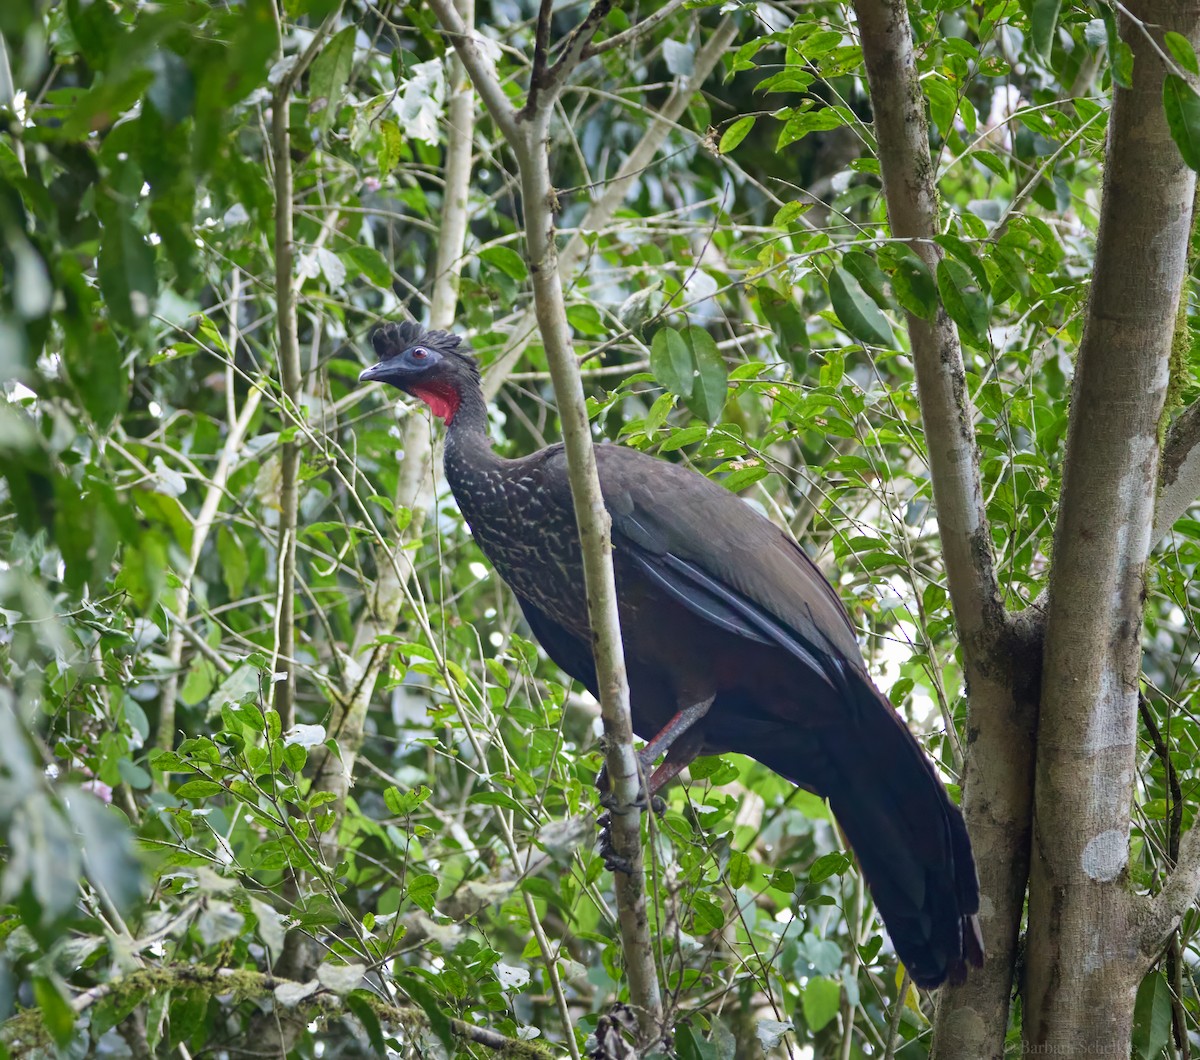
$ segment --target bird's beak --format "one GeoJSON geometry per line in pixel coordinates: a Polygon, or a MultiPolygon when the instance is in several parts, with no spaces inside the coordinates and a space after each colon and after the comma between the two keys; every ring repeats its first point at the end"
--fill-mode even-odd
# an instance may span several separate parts
{"type": "Polygon", "coordinates": [[[360,374],[358,382],[367,382],[379,379],[383,371],[384,366],[383,362],[379,362],[363,370],[360,374]]]}

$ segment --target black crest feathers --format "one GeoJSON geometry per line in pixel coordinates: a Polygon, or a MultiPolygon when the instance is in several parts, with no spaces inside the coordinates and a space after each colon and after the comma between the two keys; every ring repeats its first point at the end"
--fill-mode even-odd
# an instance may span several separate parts
{"type": "Polygon", "coordinates": [[[428,330],[415,322],[404,321],[397,323],[387,323],[379,326],[371,333],[371,342],[380,360],[385,361],[397,356],[410,347],[420,344],[445,354],[451,354],[473,363],[474,359],[460,337],[449,332],[438,330],[428,330]]]}

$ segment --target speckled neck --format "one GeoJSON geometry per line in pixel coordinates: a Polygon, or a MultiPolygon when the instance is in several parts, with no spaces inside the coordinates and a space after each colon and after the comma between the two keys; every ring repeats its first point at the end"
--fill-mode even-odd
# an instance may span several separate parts
{"type": "Polygon", "coordinates": [[[474,473],[493,468],[503,462],[503,458],[493,452],[488,429],[487,405],[481,388],[476,380],[467,380],[460,388],[460,405],[447,427],[444,458],[449,483],[457,496],[461,488],[468,490],[474,473]]]}

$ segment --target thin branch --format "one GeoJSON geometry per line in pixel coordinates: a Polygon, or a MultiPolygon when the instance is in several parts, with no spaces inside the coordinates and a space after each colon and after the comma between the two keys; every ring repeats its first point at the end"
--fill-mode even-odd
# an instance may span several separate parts
{"type": "Polygon", "coordinates": [[[538,93],[546,81],[547,68],[554,0],[541,0],[537,19],[532,67],[526,108],[531,110],[536,109],[538,93]]]}
{"type": "MultiPolygon", "coordinates": [[[[975,413],[967,390],[961,345],[952,321],[941,308],[932,322],[910,315],[908,319],[940,532],[956,619],[968,653],[990,624],[1002,624],[1004,618],[979,473],[974,431],[975,413]]],[[[943,253],[933,239],[938,235],[937,195],[929,151],[924,108],[905,14],[885,0],[860,0],[856,5],[868,78],[890,227],[893,237],[910,240],[912,248],[934,272],[943,253]]]]}
{"type": "MultiPolygon", "coordinates": [[[[605,184],[604,193],[591,205],[572,236],[559,253],[560,275],[571,276],[577,271],[589,249],[590,237],[608,226],[623,202],[634,179],[650,165],[696,92],[700,89],[736,36],[736,26],[731,18],[726,18],[717,27],[709,39],[696,55],[692,73],[682,85],[673,90],[638,142],[622,163],[614,177],[605,184]]],[[[484,394],[490,399],[496,395],[534,333],[536,322],[534,309],[530,307],[512,329],[508,343],[499,358],[492,363],[484,378],[484,394]]]]}
{"type": "MultiPolygon", "coordinates": [[[[548,161],[549,125],[557,92],[610,7],[613,0],[599,0],[570,38],[534,105],[498,123],[518,161],[527,248],[537,317],[559,409],[573,503],[582,549],[587,600],[607,747],[606,759],[615,805],[612,815],[612,845],[630,869],[616,874],[614,884],[631,1000],[637,1011],[642,1042],[649,1047],[662,1037],[662,1004],[649,934],[638,800],[643,782],[633,749],[628,687],[619,624],[608,513],[601,493],[581,379],[567,320],[554,228],[554,213],[557,203],[548,161]]],[[[492,71],[480,63],[463,24],[446,0],[430,0],[490,111],[487,94],[500,89],[492,71]]]]}
{"type": "Polygon", "coordinates": [[[885,1039],[886,1044],[883,1060],[893,1060],[899,1040],[899,1024],[911,985],[911,979],[906,968],[892,1010],[889,1016],[885,1039]]]}
{"type": "Polygon", "coordinates": [[[583,51],[590,42],[613,6],[614,0],[597,0],[580,24],[568,35],[557,60],[547,73],[544,86],[547,90],[549,101],[557,97],[567,79],[581,61],[583,51]]]}
{"type": "Polygon", "coordinates": [[[517,114],[511,105],[498,77],[494,64],[480,46],[478,34],[465,23],[451,0],[429,0],[429,5],[449,38],[481,99],[506,141],[510,142],[518,136],[517,114]]]}
{"type": "MultiPolygon", "coordinates": [[[[932,486],[949,590],[970,691],[968,729],[973,737],[966,761],[963,810],[978,858],[983,898],[980,917],[989,955],[983,968],[962,985],[945,987],[934,1032],[934,1051],[948,1055],[984,1055],[1004,1040],[1018,929],[1028,875],[1036,684],[1018,685],[1016,653],[1032,648],[1020,666],[1035,671],[1041,643],[1026,637],[1004,610],[997,576],[974,431],[975,420],[958,333],[941,305],[932,319],[907,315],[932,486]]],[[[854,5],[864,56],[891,236],[905,240],[933,273],[940,261],[937,187],[907,5],[901,0],[856,0],[854,5]]]]}
{"type": "Polygon", "coordinates": [[[1163,448],[1161,482],[1154,515],[1154,538],[1157,542],[1168,533],[1174,524],[1200,496],[1200,400],[1185,409],[1172,423],[1163,448]]]}
{"type": "Polygon", "coordinates": [[[582,49],[581,62],[610,50],[631,44],[648,33],[684,6],[686,0],[670,0],[667,4],[628,29],[602,41],[589,44],[582,49]]]}
{"type": "Polygon", "coordinates": [[[602,497],[581,379],[568,325],[554,237],[552,205],[555,201],[545,147],[548,112],[540,113],[527,128],[527,135],[513,145],[521,172],[526,234],[537,316],[560,416],[573,502],[583,554],[588,607],[606,742],[606,760],[615,803],[611,814],[613,846],[630,871],[615,873],[618,915],[632,1004],[636,1008],[644,1045],[651,1046],[662,1034],[662,1006],[648,929],[639,804],[642,780],[633,748],[628,684],[620,632],[610,533],[611,521],[602,497]]]}
{"type": "MultiPolygon", "coordinates": [[[[300,77],[319,52],[341,14],[341,2],[327,17],[305,50],[281,78],[272,96],[271,146],[275,199],[275,277],[280,381],[284,404],[298,410],[303,382],[299,343],[295,285],[295,253],[293,219],[293,180],[290,137],[290,107],[292,93],[300,77]]],[[[279,562],[278,596],[274,642],[276,655],[271,669],[281,676],[272,682],[276,707],[285,730],[294,726],[295,668],[291,661],[295,655],[295,549],[301,456],[300,444],[293,439],[284,444],[281,460],[280,519],[281,556],[279,562]]],[[[272,4],[281,50],[285,41],[277,8],[272,4]]]]}
{"type": "Polygon", "coordinates": [[[1142,925],[1141,953],[1154,960],[1171,935],[1178,927],[1183,915],[1200,899],[1200,827],[1193,825],[1180,842],[1179,857],[1174,869],[1168,877],[1161,891],[1148,902],[1148,913],[1142,925]]]}
{"type": "MultiPolygon", "coordinates": [[[[282,988],[297,993],[308,985],[249,969],[213,968],[195,964],[175,964],[157,968],[140,969],[82,992],[71,999],[71,1006],[76,1015],[81,1015],[94,1005],[117,992],[150,993],[178,988],[207,990],[214,996],[223,993],[233,993],[242,998],[269,997],[282,988]]],[[[544,1060],[553,1055],[548,1047],[542,1044],[510,1038],[494,1030],[449,1016],[449,1026],[455,1036],[513,1056],[544,1060]]],[[[429,1020],[424,1010],[413,1006],[391,1005],[368,994],[367,1002],[382,1021],[395,1024],[429,1026],[429,1020]]],[[[342,997],[313,983],[314,990],[297,1005],[314,1014],[346,1011],[342,997]]],[[[11,1020],[0,1026],[7,1031],[16,1022],[11,1020]]]]}

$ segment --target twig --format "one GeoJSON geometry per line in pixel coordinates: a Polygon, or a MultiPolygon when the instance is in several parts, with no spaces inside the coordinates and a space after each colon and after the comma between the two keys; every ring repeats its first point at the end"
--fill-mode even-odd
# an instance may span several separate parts
{"type": "MultiPolygon", "coordinates": [[[[243,998],[266,997],[281,988],[300,988],[305,984],[249,969],[213,968],[197,964],[172,964],[152,969],[140,969],[82,992],[72,999],[71,1008],[80,1016],[95,1004],[117,992],[164,991],[176,987],[207,990],[214,994],[232,992],[243,998]]],[[[450,1017],[448,1022],[455,1036],[513,1056],[544,1059],[554,1055],[546,1045],[511,1038],[491,1029],[450,1017]]],[[[368,1003],[381,1019],[391,1023],[428,1026],[428,1018],[423,1009],[390,1004],[368,995],[368,1003]]],[[[329,990],[318,987],[298,1004],[314,1012],[345,1011],[343,999],[329,990]]],[[[11,1028],[14,1021],[9,1020],[1,1028],[11,1028]]]]}
{"type": "Polygon", "coordinates": [[[486,108],[506,141],[510,141],[518,136],[517,114],[509,102],[492,63],[478,44],[475,31],[466,24],[450,0],[429,0],[430,7],[445,31],[486,108]]]}
{"type": "MultiPolygon", "coordinates": [[[[966,682],[971,690],[968,727],[974,738],[966,760],[963,809],[977,855],[986,911],[985,926],[990,952],[987,964],[963,985],[945,987],[933,1051],[950,1055],[982,1055],[1005,1037],[1019,923],[1028,871],[1032,811],[1033,739],[1035,693],[1017,685],[1013,660],[1018,634],[1002,604],[974,434],[975,421],[958,334],[943,306],[929,319],[907,315],[939,531],[952,606],[962,648],[966,682]],[[954,1021],[952,1015],[961,1006],[971,1010],[971,1019],[954,1021]]],[[[943,253],[933,239],[939,234],[937,189],[907,7],[896,0],[857,0],[854,4],[865,62],[891,235],[904,240],[934,273],[943,253]]]]}
{"type": "Polygon", "coordinates": [[[883,1060],[893,1060],[898,1039],[899,1022],[906,1002],[911,981],[909,974],[905,969],[894,1006],[889,1016],[885,1039],[886,1045],[883,1060]]]}
{"type": "Polygon", "coordinates": [[[634,42],[644,36],[657,26],[677,12],[685,4],[686,0],[670,0],[665,5],[630,28],[598,42],[588,44],[582,51],[580,60],[585,60],[613,49],[623,47],[634,42]]]}
{"type": "Polygon", "coordinates": [[[601,494],[582,385],[567,320],[554,231],[554,214],[558,204],[548,162],[549,125],[558,92],[613,2],[599,0],[569,38],[559,58],[518,116],[512,114],[506,99],[496,108],[487,101],[501,91],[490,65],[480,61],[466,28],[446,0],[429,0],[517,159],[536,314],[559,407],[573,502],[583,554],[587,600],[607,746],[607,764],[615,805],[612,815],[613,847],[629,866],[628,874],[618,873],[614,882],[630,992],[644,1046],[653,1045],[662,1034],[662,1005],[648,928],[639,808],[640,770],[632,748],[632,731],[611,553],[610,520],[601,494]]]}
{"type": "MultiPolygon", "coordinates": [[[[591,235],[607,227],[616,213],[636,176],[650,164],[694,95],[707,79],[736,35],[736,26],[730,17],[721,22],[695,58],[692,74],[681,87],[674,89],[633,149],[625,159],[612,179],[606,183],[603,194],[592,204],[559,255],[559,267],[561,275],[573,275],[587,254],[591,235]]],[[[484,379],[485,395],[493,399],[535,331],[535,311],[530,307],[512,329],[508,343],[500,356],[490,367],[484,379]]]]}
{"type": "MultiPolygon", "coordinates": [[[[295,85],[320,48],[340,14],[341,4],[328,16],[305,51],[280,80],[272,96],[271,146],[275,197],[275,240],[274,251],[279,370],[283,402],[298,410],[302,380],[294,283],[295,255],[292,209],[293,181],[290,152],[290,101],[295,85]]],[[[272,682],[275,704],[285,729],[294,726],[295,671],[290,661],[295,655],[294,607],[295,559],[295,531],[298,515],[298,485],[301,451],[295,439],[284,444],[281,460],[280,525],[282,551],[279,563],[278,597],[274,640],[276,652],[272,673],[282,666],[281,679],[272,682]]],[[[277,23],[282,48],[283,42],[282,24],[277,23]]],[[[272,5],[277,21],[279,11],[272,5]]]]}

